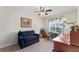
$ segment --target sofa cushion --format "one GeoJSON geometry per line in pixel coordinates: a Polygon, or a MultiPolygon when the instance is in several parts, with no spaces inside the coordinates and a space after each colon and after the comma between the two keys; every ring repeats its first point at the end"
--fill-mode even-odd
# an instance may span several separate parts
{"type": "Polygon", "coordinates": [[[23,40],[27,42],[32,40],[36,40],[37,38],[37,36],[27,36],[29,37],[24,37],[24,39],[23,40]]]}
{"type": "Polygon", "coordinates": [[[18,32],[21,33],[19,34],[23,36],[27,36],[34,35],[35,34],[33,30],[31,31],[24,31],[20,32],[22,31],[18,32]]]}

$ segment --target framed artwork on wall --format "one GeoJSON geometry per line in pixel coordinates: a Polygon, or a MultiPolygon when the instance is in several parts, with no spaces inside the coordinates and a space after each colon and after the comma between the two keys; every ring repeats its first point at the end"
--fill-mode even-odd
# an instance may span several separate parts
{"type": "Polygon", "coordinates": [[[32,26],[32,20],[29,18],[21,17],[21,27],[24,28],[31,28],[32,26]]]}

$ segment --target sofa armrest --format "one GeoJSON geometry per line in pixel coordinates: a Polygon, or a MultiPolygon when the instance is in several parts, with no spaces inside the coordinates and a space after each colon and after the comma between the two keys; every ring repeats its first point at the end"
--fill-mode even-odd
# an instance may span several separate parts
{"type": "Polygon", "coordinates": [[[24,37],[23,36],[19,36],[19,39],[23,39],[24,37]]]}
{"type": "Polygon", "coordinates": [[[18,39],[18,43],[21,49],[25,47],[24,42],[23,38],[24,40],[23,36],[19,36],[18,39]]]}
{"type": "Polygon", "coordinates": [[[34,35],[39,36],[38,34],[34,34],[34,35]]]}

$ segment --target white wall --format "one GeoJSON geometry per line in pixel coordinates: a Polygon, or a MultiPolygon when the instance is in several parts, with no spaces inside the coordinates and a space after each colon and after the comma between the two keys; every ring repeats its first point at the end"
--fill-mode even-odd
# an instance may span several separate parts
{"type": "MultiPolygon", "coordinates": [[[[44,25],[43,23],[44,29],[46,29],[47,33],[48,31],[48,27],[49,29],[48,24],[48,20],[52,19],[50,18],[55,18],[63,16],[69,21],[67,22],[77,20],[77,10],[71,10],[73,11],[69,11],[57,14],[44,18],[43,17],[43,21],[44,25]]],[[[70,31],[69,28],[71,26],[67,25],[64,29],[64,33],[68,33],[70,31]],[[69,31],[68,32],[68,30],[69,30],[69,31]]]]}
{"type": "Polygon", "coordinates": [[[79,7],[77,7],[77,23],[79,27],[79,7]]]}
{"type": "Polygon", "coordinates": [[[17,35],[18,31],[21,31],[19,30],[24,31],[31,30],[35,30],[36,33],[39,33],[40,29],[41,27],[42,29],[42,19],[38,17],[29,15],[29,14],[21,12],[17,10],[13,10],[9,8],[5,7],[0,7],[0,48],[11,45],[12,44],[13,44],[17,43],[18,37],[17,35]],[[25,17],[33,19],[32,20],[32,28],[21,28],[20,25],[20,19],[21,17],[25,17]]]}

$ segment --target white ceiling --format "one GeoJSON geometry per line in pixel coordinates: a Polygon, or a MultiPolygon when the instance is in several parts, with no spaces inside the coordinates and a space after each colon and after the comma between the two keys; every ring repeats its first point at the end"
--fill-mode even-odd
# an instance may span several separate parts
{"type": "MultiPolygon", "coordinates": [[[[46,9],[52,9],[52,11],[47,13],[49,14],[46,16],[50,16],[55,14],[64,12],[74,10],[78,9],[77,8],[76,6],[41,6],[43,7],[46,9]]],[[[35,11],[39,11],[40,7],[40,6],[10,6],[10,8],[15,9],[22,12],[31,14],[31,15],[35,16],[39,16],[38,13],[33,12],[35,11]]],[[[47,17],[43,15],[41,16],[39,17],[47,17]]]]}

